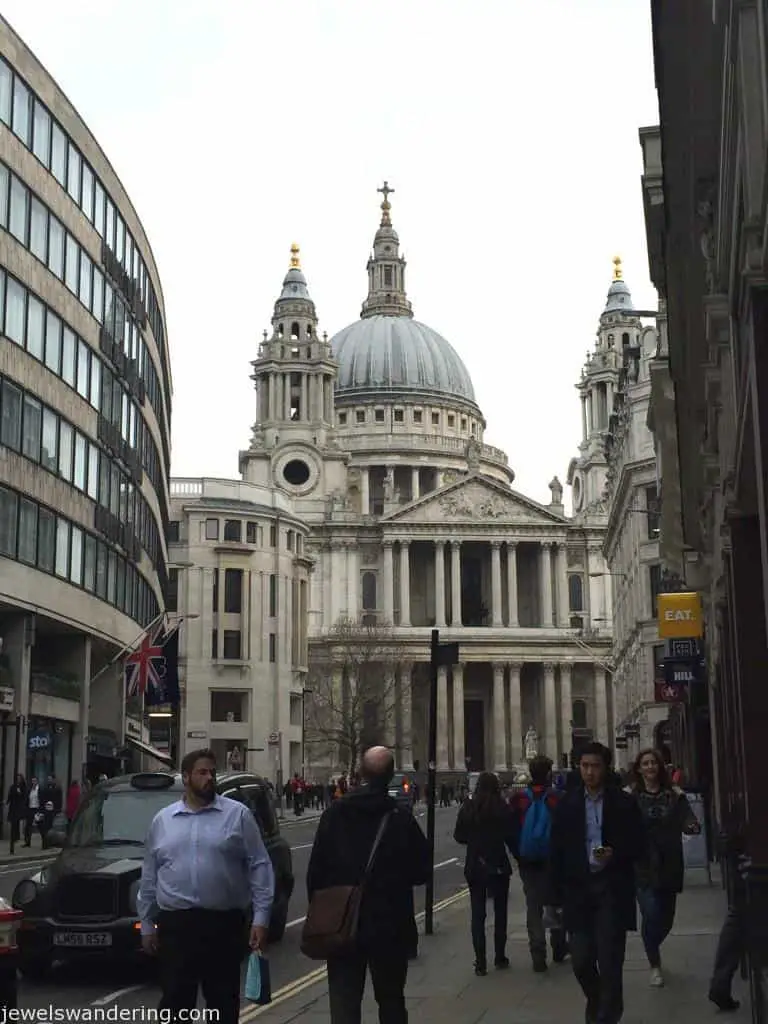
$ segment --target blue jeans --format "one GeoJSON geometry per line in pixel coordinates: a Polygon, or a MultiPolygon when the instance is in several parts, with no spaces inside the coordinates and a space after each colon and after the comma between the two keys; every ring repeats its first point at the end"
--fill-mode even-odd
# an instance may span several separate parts
{"type": "Polygon", "coordinates": [[[650,967],[661,967],[660,948],[672,928],[674,921],[677,895],[673,892],[645,887],[640,887],[637,891],[637,899],[642,919],[641,935],[650,967]]]}

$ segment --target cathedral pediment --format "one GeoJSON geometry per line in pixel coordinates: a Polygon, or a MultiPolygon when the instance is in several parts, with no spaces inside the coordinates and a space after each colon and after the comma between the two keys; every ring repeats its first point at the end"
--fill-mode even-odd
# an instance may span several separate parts
{"type": "Polygon", "coordinates": [[[452,522],[539,525],[561,524],[565,521],[563,517],[519,493],[511,490],[487,478],[473,474],[461,480],[443,487],[397,510],[383,518],[388,522],[423,524],[452,522]]]}

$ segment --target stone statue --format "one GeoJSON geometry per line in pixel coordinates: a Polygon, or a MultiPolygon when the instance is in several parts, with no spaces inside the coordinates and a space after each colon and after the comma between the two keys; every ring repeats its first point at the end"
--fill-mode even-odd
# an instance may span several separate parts
{"type": "Polygon", "coordinates": [[[562,505],[563,501],[563,487],[556,475],[548,485],[551,492],[551,505],[562,505]]]}
{"type": "Polygon", "coordinates": [[[394,470],[392,467],[388,467],[384,476],[383,489],[384,503],[392,503],[395,499],[394,470]]]}
{"type": "Polygon", "coordinates": [[[480,459],[481,447],[478,441],[474,438],[470,438],[467,443],[466,448],[466,457],[469,471],[472,471],[478,469],[480,464],[480,459]]]}
{"type": "Polygon", "coordinates": [[[525,745],[525,756],[526,760],[530,760],[537,756],[538,752],[538,736],[536,731],[531,724],[525,736],[524,747],[525,745]]]}

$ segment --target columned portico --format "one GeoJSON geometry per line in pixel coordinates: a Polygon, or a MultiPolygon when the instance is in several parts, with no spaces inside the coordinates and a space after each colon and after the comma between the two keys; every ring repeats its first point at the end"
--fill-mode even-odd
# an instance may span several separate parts
{"type": "Polygon", "coordinates": [[[458,664],[453,667],[453,762],[454,770],[462,772],[465,768],[465,745],[464,694],[464,669],[462,664],[458,664]]]}
{"type": "Polygon", "coordinates": [[[540,579],[540,600],[541,604],[540,613],[541,625],[545,628],[553,628],[552,579],[551,554],[551,542],[542,542],[541,546],[540,567],[541,572],[540,579]]]}
{"type": "Polygon", "coordinates": [[[502,603],[501,555],[501,541],[491,541],[492,589],[492,624],[495,628],[503,626],[502,603]]]}
{"type": "Polygon", "coordinates": [[[551,662],[545,662],[542,667],[543,673],[544,695],[544,744],[546,753],[555,763],[559,763],[559,756],[557,736],[558,729],[555,672],[555,664],[551,662]]]}
{"type": "Polygon", "coordinates": [[[517,570],[517,542],[507,542],[507,580],[508,602],[508,620],[507,625],[511,628],[518,628],[518,593],[517,570]]]}
{"type": "Polygon", "coordinates": [[[563,542],[557,545],[556,574],[555,580],[556,584],[557,624],[560,629],[568,628],[569,622],[568,568],[567,555],[567,546],[563,542]]]}
{"type": "Polygon", "coordinates": [[[400,622],[402,626],[408,626],[411,624],[410,601],[410,545],[407,540],[403,541],[401,539],[400,546],[400,622]]]}
{"type": "Polygon", "coordinates": [[[462,622],[461,593],[461,541],[452,540],[450,545],[451,555],[451,625],[455,628],[461,626],[462,622]]]}
{"type": "Polygon", "coordinates": [[[383,544],[383,572],[384,576],[383,583],[384,616],[386,623],[392,624],[394,620],[394,570],[393,541],[385,540],[383,544]]]}
{"type": "Polygon", "coordinates": [[[437,770],[449,770],[448,745],[448,688],[447,684],[448,668],[441,665],[438,669],[437,720],[437,770]]]}
{"type": "Polygon", "coordinates": [[[499,771],[506,770],[506,723],[504,673],[504,665],[496,662],[493,666],[493,718],[494,770],[499,771]]]}
{"type": "Polygon", "coordinates": [[[522,764],[524,753],[522,740],[523,734],[522,705],[521,680],[522,662],[510,662],[509,667],[509,706],[510,744],[510,758],[513,765],[522,764]]]}
{"type": "Polygon", "coordinates": [[[412,671],[409,667],[400,669],[399,680],[400,720],[401,725],[400,744],[400,768],[405,772],[413,769],[412,731],[413,709],[413,694],[412,671]]]}
{"type": "Polygon", "coordinates": [[[561,722],[561,734],[562,752],[570,756],[572,744],[572,709],[573,705],[572,692],[572,664],[565,662],[560,665],[560,700],[561,722]]]}
{"type": "Polygon", "coordinates": [[[437,541],[435,544],[435,623],[437,628],[444,628],[446,624],[445,595],[445,541],[437,541]]]}

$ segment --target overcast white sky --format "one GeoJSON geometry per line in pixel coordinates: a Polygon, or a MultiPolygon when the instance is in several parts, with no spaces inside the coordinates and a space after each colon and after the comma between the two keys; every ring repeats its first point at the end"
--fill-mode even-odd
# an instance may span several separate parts
{"type": "Polygon", "coordinates": [[[249,369],[288,264],[290,243],[297,240],[321,325],[330,335],[357,318],[366,290],[366,261],[378,218],[376,189],[386,177],[395,188],[392,216],[408,261],[407,284],[415,315],[451,340],[471,373],[487,424],[486,441],[506,449],[517,475],[514,487],[547,502],[549,479],[564,475],[580,438],[582,414],[574,387],[604,304],[615,254],[621,255],[636,305],[655,309],[656,297],[648,278],[640,181],[642,166],[637,128],[658,122],[653,76],[649,0],[289,0],[2,0],[3,13],[47,66],[91,128],[125,184],[153,245],[164,288],[174,373],[173,474],[237,476],[237,451],[248,444],[256,404],[249,369]]]}

